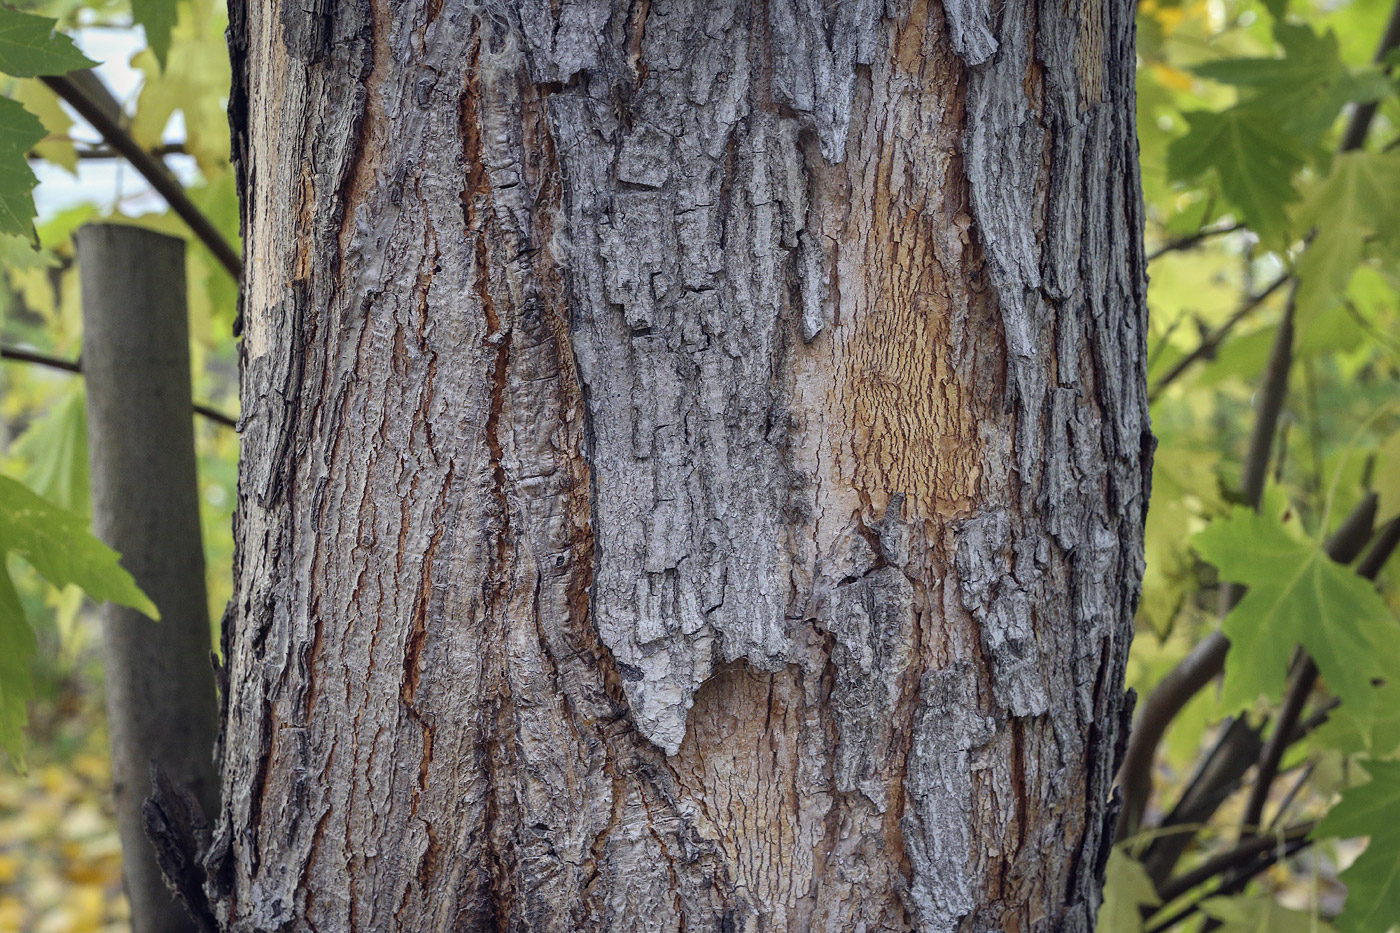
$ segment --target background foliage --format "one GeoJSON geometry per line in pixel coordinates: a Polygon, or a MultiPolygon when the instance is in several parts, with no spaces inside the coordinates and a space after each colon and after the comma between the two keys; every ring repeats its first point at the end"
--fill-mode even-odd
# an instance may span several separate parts
{"type": "MultiPolygon", "coordinates": [[[[1148,564],[1129,679],[1151,708],[1221,631],[1232,641],[1222,676],[1170,709],[1161,745],[1147,742],[1148,772],[1125,778],[1126,828],[1110,862],[1100,930],[1383,931],[1400,918],[1400,561],[1387,560],[1400,516],[1400,112],[1390,0],[1141,0],[1139,7],[1139,121],[1151,281],[1150,386],[1159,445],[1146,544],[1148,564]],[[1342,531],[1357,539],[1346,563],[1333,561],[1342,531]]],[[[224,265],[39,77],[85,67],[121,36],[101,73],[137,79],[118,94],[125,134],[166,160],[198,210],[228,242],[237,242],[237,206],[228,162],[226,16],[218,0],[31,0],[0,11],[0,343],[23,354],[75,361],[81,345],[72,234],[82,222],[105,217],[187,237],[196,399],[226,413],[236,409],[235,282],[224,265]],[[31,193],[40,175],[38,223],[31,193]]],[[[77,541],[89,508],[81,377],[10,357],[0,380],[0,744],[20,766],[25,704],[33,769],[0,775],[0,929],[67,930],[122,929],[119,865],[106,790],[93,622],[80,588],[140,606],[142,597],[94,541],[57,566],[36,535],[51,528],[77,541]]],[[[212,620],[229,596],[237,438],[226,426],[202,417],[197,428],[212,620]]]]}

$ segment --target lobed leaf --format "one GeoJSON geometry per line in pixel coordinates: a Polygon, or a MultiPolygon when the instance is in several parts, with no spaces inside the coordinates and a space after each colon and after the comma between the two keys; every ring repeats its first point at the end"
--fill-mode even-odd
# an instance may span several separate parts
{"type": "Polygon", "coordinates": [[[1222,579],[1249,587],[1243,598],[1222,622],[1222,630],[1231,640],[1221,700],[1231,710],[1249,706],[1260,696],[1278,698],[1294,648],[1301,644],[1312,656],[1328,686],[1346,703],[1359,722],[1371,722],[1377,707],[1376,681],[1400,682],[1400,629],[1373,584],[1329,559],[1318,542],[1292,535],[1279,519],[1238,506],[1230,514],[1211,523],[1192,540],[1199,554],[1218,568],[1222,579]]]}
{"type": "Polygon", "coordinates": [[[69,37],[55,31],[56,20],[24,13],[0,4],[0,71],[16,77],[33,77],[43,75],[61,75],[74,70],[90,67],[96,64],[81,53],[69,37]]]}
{"type": "Polygon", "coordinates": [[[1222,112],[1196,111],[1184,114],[1189,126],[1188,134],[1173,141],[1168,150],[1168,168],[1173,178],[1186,181],[1195,180],[1213,170],[1217,175],[1222,193],[1241,212],[1243,220],[1264,239],[1280,240],[1286,228],[1285,206],[1299,199],[1291,181],[1293,173],[1305,163],[1304,152],[1268,113],[1238,105],[1222,112]]]}
{"type": "Polygon", "coordinates": [[[1370,782],[1344,791],[1340,801],[1332,808],[1314,831],[1314,836],[1344,838],[1370,836],[1368,847],[1340,876],[1348,891],[1344,909],[1336,919],[1336,927],[1344,933],[1384,933],[1400,916],[1400,809],[1400,762],[1372,761],[1365,765],[1371,776],[1370,782]]]}
{"type": "Polygon", "coordinates": [[[131,0],[133,20],[144,29],[148,45],[163,69],[166,64],[170,50],[172,33],[177,21],[177,0],[131,0]]]}
{"type": "Polygon", "coordinates": [[[53,586],[76,584],[97,601],[107,600],[136,609],[155,619],[159,618],[158,610],[121,565],[117,554],[88,532],[86,520],[81,516],[51,504],[14,479],[0,475],[0,553],[12,553],[22,558],[53,586]]]}
{"type": "Polygon", "coordinates": [[[35,237],[33,221],[36,212],[31,194],[38,180],[29,166],[27,156],[29,149],[46,137],[46,132],[37,117],[9,98],[0,97],[0,234],[15,234],[33,241],[35,237]]]}

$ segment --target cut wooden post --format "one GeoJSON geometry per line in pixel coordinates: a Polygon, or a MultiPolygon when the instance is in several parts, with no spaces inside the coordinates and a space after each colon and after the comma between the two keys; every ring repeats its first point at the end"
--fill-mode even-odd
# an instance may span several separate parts
{"type": "Polygon", "coordinates": [[[108,604],[102,606],[107,698],[117,812],[134,933],[163,933],[193,929],[189,918],[167,890],[142,826],[141,806],[150,790],[150,761],[158,761],[176,784],[185,785],[211,814],[218,795],[212,754],[217,732],[215,690],[209,655],[211,643],[196,481],[183,241],[133,226],[102,224],[83,227],[77,237],[83,304],[84,341],[82,363],[86,379],[94,525],[98,536],[122,555],[122,562],[161,611],[159,624],[130,609],[108,604]]]}

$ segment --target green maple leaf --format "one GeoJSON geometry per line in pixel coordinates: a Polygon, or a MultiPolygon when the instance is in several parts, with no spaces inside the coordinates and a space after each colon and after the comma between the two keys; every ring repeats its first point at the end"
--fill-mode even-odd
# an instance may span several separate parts
{"type": "Polygon", "coordinates": [[[1343,911],[1336,919],[1336,926],[1344,933],[1384,933],[1400,916],[1400,820],[1395,819],[1400,810],[1400,762],[1371,761],[1364,765],[1372,777],[1368,783],[1344,791],[1340,801],[1332,808],[1314,831],[1314,836],[1344,838],[1370,836],[1366,850],[1339,877],[1347,885],[1348,894],[1343,911]]]}
{"type": "Polygon", "coordinates": [[[12,478],[0,476],[0,746],[16,763],[22,763],[22,733],[26,718],[25,703],[34,696],[28,664],[35,651],[35,639],[7,569],[10,554],[21,558],[54,587],[75,584],[97,601],[109,600],[158,618],[158,611],[119,562],[118,555],[90,534],[82,516],[54,506],[12,478]]]}
{"type": "Polygon", "coordinates": [[[1128,855],[1120,845],[1111,850],[1105,871],[1104,899],[1099,911],[1096,929],[1097,933],[1139,933],[1144,929],[1142,907],[1159,905],[1161,901],[1151,879],[1140,862],[1128,855]]]}
{"type": "Polygon", "coordinates": [[[1400,628],[1372,584],[1328,558],[1320,543],[1293,535],[1278,518],[1237,506],[1230,514],[1211,523],[1192,540],[1198,552],[1218,568],[1222,579],[1249,587],[1243,598],[1222,622],[1222,631],[1231,640],[1221,700],[1231,710],[1249,706],[1260,696],[1278,698],[1294,648],[1301,644],[1312,656],[1331,690],[1346,703],[1359,722],[1368,722],[1377,708],[1375,681],[1400,681],[1400,628]]]}
{"type": "Polygon", "coordinates": [[[1274,37],[1284,54],[1280,57],[1257,57],[1222,59],[1197,65],[1192,69],[1201,76],[1240,88],[1247,93],[1244,107],[1265,113],[1306,145],[1314,145],[1333,123],[1342,107],[1349,102],[1375,99],[1389,92],[1390,87],[1383,74],[1375,69],[1350,70],[1342,61],[1336,36],[1330,32],[1320,35],[1304,24],[1277,23],[1273,30],[1274,37]]]}
{"type": "Polygon", "coordinates": [[[1333,161],[1330,174],[1312,189],[1294,215],[1300,230],[1315,228],[1315,236],[1297,265],[1299,284],[1297,299],[1300,308],[1322,310],[1344,291],[1364,255],[1367,241],[1377,234],[1390,232],[1400,220],[1400,153],[1355,151],[1338,155],[1333,161]]]}
{"type": "Polygon", "coordinates": [[[1283,128],[1273,114],[1243,106],[1237,106],[1222,112],[1196,111],[1183,114],[1189,125],[1188,133],[1172,142],[1168,151],[1168,166],[1171,176],[1179,180],[1193,181],[1213,170],[1219,180],[1221,192],[1240,212],[1244,221],[1263,239],[1278,241],[1286,229],[1285,206],[1299,198],[1290,179],[1305,161],[1303,149],[1283,128]]]}
{"type": "Polygon", "coordinates": [[[13,100],[0,97],[0,233],[16,234],[35,240],[33,221],[35,213],[32,192],[38,181],[29,165],[27,156],[29,149],[46,136],[46,131],[38,119],[13,100]]]}
{"type": "Polygon", "coordinates": [[[1339,55],[1337,39],[1330,32],[1320,37],[1307,26],[1281,23],[1274,26],[1274,36],[1284,51],[1283,57],[1256,57],[1221,59],[1197,65],[1191,70],[1204,77],[1237,86],[1263,90],[1276,97],[1313,91],[1320,83],[1335,80],[1346,71],[1339,55]]]}
{"type": "Polygon", "coordinates": [[[56,20],[24,13],[0,5],[0,71],[16,77],[33,77],[43,75],[61,75],[74,70],[90,67],[96,64],[81,53],[69,37],[55,31],[56,20]]]}
{"type": "Polygon", "coordinates": [[[163,70],[166,63],[171,45],[171,36],[177,21],[177,0],[132,0],[131,4],[134,21],[143,27],[148,44],[163,70]]]}

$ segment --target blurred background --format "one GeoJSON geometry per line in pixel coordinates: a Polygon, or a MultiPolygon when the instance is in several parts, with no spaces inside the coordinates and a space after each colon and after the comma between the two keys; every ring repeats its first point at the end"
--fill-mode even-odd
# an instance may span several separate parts
{"type": "MultiPolygon", "coordinates": [[[[1149,385],[1158,447],[1146,547],[1148,563],[1129,678],[1156,725],[1139,734],[1124,775],[1125,829],[1110,864],[1101,932],[1227,929],[1385,931],[1400,915],[1399,700],[1384,672],[1400,665],[1400,560],[1389,560],[1400,501],[1400,104],[1392,68],[1400,26],[1391,0],[1140,0],[1137,105],[1150,277],[1149,385]],[[1245,590],[1250,591],[1224,622],[1237,647],[1224,657],[1220,620],[1245,590]],[[1345,530],[1354,546],[1328,549],[1345,530]]],[[[229,598],[238,438],[221,415],[236,416],[235,279],[220,259],[97,129],[39,77],[0,77],[0,89],[42,122],[43,137],[21,154],[35,177],[33,238],[19,225],[0,237],[0,471],[66,512],[90,515],[83,382],[71,369],[81,355],[81,309],[72,233],[89,220],[120,220],[185,238],[194,398],[208,409],[194,424],[211,625],[229,598]]],[[[120,931],[128,928],[111,794],[100,647],[93,606],[75,584],[56,587],[22,559],[4,564],[36,644],[23,650],[32,678],[32,699],[0,678],[0,716],[19,723],[0,744],[0,931],[120,931]]],[[[167,165],[194,207],[226,243],[237,244],[238,216],[225,111],[230,76],[219,0],[19,1],[16,8],[56,19],[119,106],[119,132],[167,165]]]]}
{"type": "MultiPolygon", "coordinates": [[[[31,661],[35,690],[23,739],[24,771],[11,759],[0,765],[0,931],[127,931],[127,906],[122,890],[121,855],[113,813],[102,680],[101,637],[93,605],[75,585],[53,588],[21,561],[10,559],[9,571],[39,643],[31,661]]],[[[225,413],[237,413],[237,367],[233,330],[237,284],[142,177],[39,78],[1,79],[7,94],[41,119],[47,136],[31,149],[38,251],[21,235],[0,238],[0,344],[67,362],[81,354],[80,294],[73,242],[74,230],[92,220],[119,219],[187,238],[187,272],[194,396],[225,413]]],[[[125,129],[144,147],[160,153],[191,199],[231,243],[238,243],[238,208],[229,158],[226,106],[229,78],[223,3],[180,2],[163,70],[126,2],[62,2],[17,5],[58,20],[123,109],[125,129]]],[[[8,359],[0,364],[0,474],[18,479],[56,505],[87,516],[90,507],[82,377],[52,366],[8,359]]],[[[195,426],[210,619],[216,625],[231,592],[231,523],[236,483],[237,436],[229,426],[198,417],[195,426]]]]}

